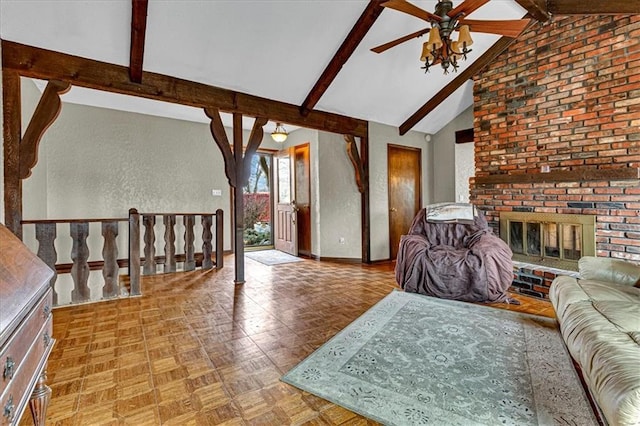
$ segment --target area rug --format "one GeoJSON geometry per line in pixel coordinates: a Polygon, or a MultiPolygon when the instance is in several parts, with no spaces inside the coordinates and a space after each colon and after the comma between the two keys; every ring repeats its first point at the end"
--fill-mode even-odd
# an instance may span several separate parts
{"type": "Polygon", "coordinates": [[[282,377],[283,381],[379,422],[389,425],[572,425],[598,425],[562,341],[555,320],[461,302],[438,299],[411,293],[394,291],[282,377]]]}
{"type": "Polygon", "coordinates": [[[303,259],[296,257],[284,252],[277,250],[262,250],[258,251],[245,252],[245,256],[251,259],[259,262],[266,265],[275,265],[302,261],[303,259]]]}

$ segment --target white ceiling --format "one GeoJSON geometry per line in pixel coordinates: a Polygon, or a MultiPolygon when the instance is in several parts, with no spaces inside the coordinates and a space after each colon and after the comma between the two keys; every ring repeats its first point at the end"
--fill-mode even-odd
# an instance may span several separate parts
{"type": "MultiPolygon", "coordinates": [[[[145,70],[299,105],[301,104],[367,5],[365,0],[149,0],[145,50],[143,66],[145,70]]],[[[360,45],[314,108],[395,126],[400,125],[443,87],[456,77],[455,72],[445,76],[438,66],[425,75],[418,60],[423,38],[414,39],[381,54],[371,53],[370,48],[426,27],[426,23],[416,18],[387,8],[377,20],[360,45]]],[[[128,66],[131,24],[131,0],[0,0],[0,38],[97,60],[128,66]]],[[[79,88],[74,88],[62,97],[64,101],[203,122],[207,121],[201,110],[79,88]]],[[[434,134],[472,104],[472,85],[469,81],[412,129],[434,134]]],[[[474,19],[519,19],[527,12],[513,0],[492,0],[469,16],[474,19]]],[[[468,61],[462,63],[461,71],[497,41],[500,36],[472,33],[474,44],[468,61]]],[[[425,10],[433,11],[437,0],[424,0],[412,2],[425,10]]]]}

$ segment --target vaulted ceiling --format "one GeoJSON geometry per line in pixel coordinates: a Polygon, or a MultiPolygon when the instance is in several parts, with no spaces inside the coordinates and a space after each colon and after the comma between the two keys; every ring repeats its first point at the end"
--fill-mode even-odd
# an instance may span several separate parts
{"type": "MultiPolygon", "coordinates": [[[[296,105],[304,112],[308,108],[400,127],[403,133],[411,129],[433,134],[472,104],[471,66],[501,39],[498,35],[472,33],[474,43],[468,60],[462,62],[458,73],[444,74],[438,65],[425,75],[418,60],[424,38],[416,38],[380,54],[371,52],[370,48],[426,27],[426,22],[412,16],[380,6],[381,1],[331,0],[213,0],[209,1],[147,0],[0,0],[0,37],[5,40],[119,65],[130,67],[132,81],[140,78],[142,70],[179,78],[296,105]]],[[[62,100],[72,102],[204,122],[210,121],[200,109],[74,87],[62,100]]],[[[528,13],[539,20],[548,19],[549,12],[576,13],[583,7],[593,7],[587,13],[600,13],[604,7],[591,0],[491,0],[471,14],[472,19],[519,19],[528,13]]],[[[436,0],[417,0],[412,3],[428,11],[435,10],[436,0]]],[[[625,2],[612,1],[609,7],[625,8],[625,2]]]]}

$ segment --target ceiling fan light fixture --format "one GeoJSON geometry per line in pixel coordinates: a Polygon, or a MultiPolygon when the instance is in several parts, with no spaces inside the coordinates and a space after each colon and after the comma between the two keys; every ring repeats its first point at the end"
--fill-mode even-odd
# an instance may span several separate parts
{"type": "Polygon", "coordinates": [[[430,48],[435,51],[436,50],[441,48],[443,44],[442,39],[441,39],[438,27],[433,26],[429,32],[429,38],[428,43],[430,48]]]}
{"type": "Polygon", "coordinates": [[[429,42],[424,42],[423,44],[422,53],[420,57],[420,61],[423,62],[428,61],[426,60],[433,61],[433,57],[431,54],[431,49],[429,45],[429,42]]]}
{"type": "Polygon", "coordinates": [[[466,46],[467,47],[472,45],[473,41],[470,34],[470,29],[468,25],[461,25],[459,29],[458,45],[462,46],[466,46]]]}
{"type": "Polygon", "coordinates": [[[276,142],[281,143],[282,143],[287,140],[288,134],[288,133],[284,127],[281,123],[276,123],[276,126],[274,130],[271,134],[272,139],[276,142]]]}

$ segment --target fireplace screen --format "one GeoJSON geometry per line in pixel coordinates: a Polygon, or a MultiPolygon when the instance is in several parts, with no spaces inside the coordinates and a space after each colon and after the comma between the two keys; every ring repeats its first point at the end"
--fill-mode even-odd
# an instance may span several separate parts
{"type": "Polygon", "coordinates": [[[514,254],[514,260],[538,264],[565,269],[577,270],[577,261],[583,256],[595,256],[595,216],[585,215],[538,213],[512,212],[502,212],[500,216],[500,236],[510,247],[514,254]]]}

